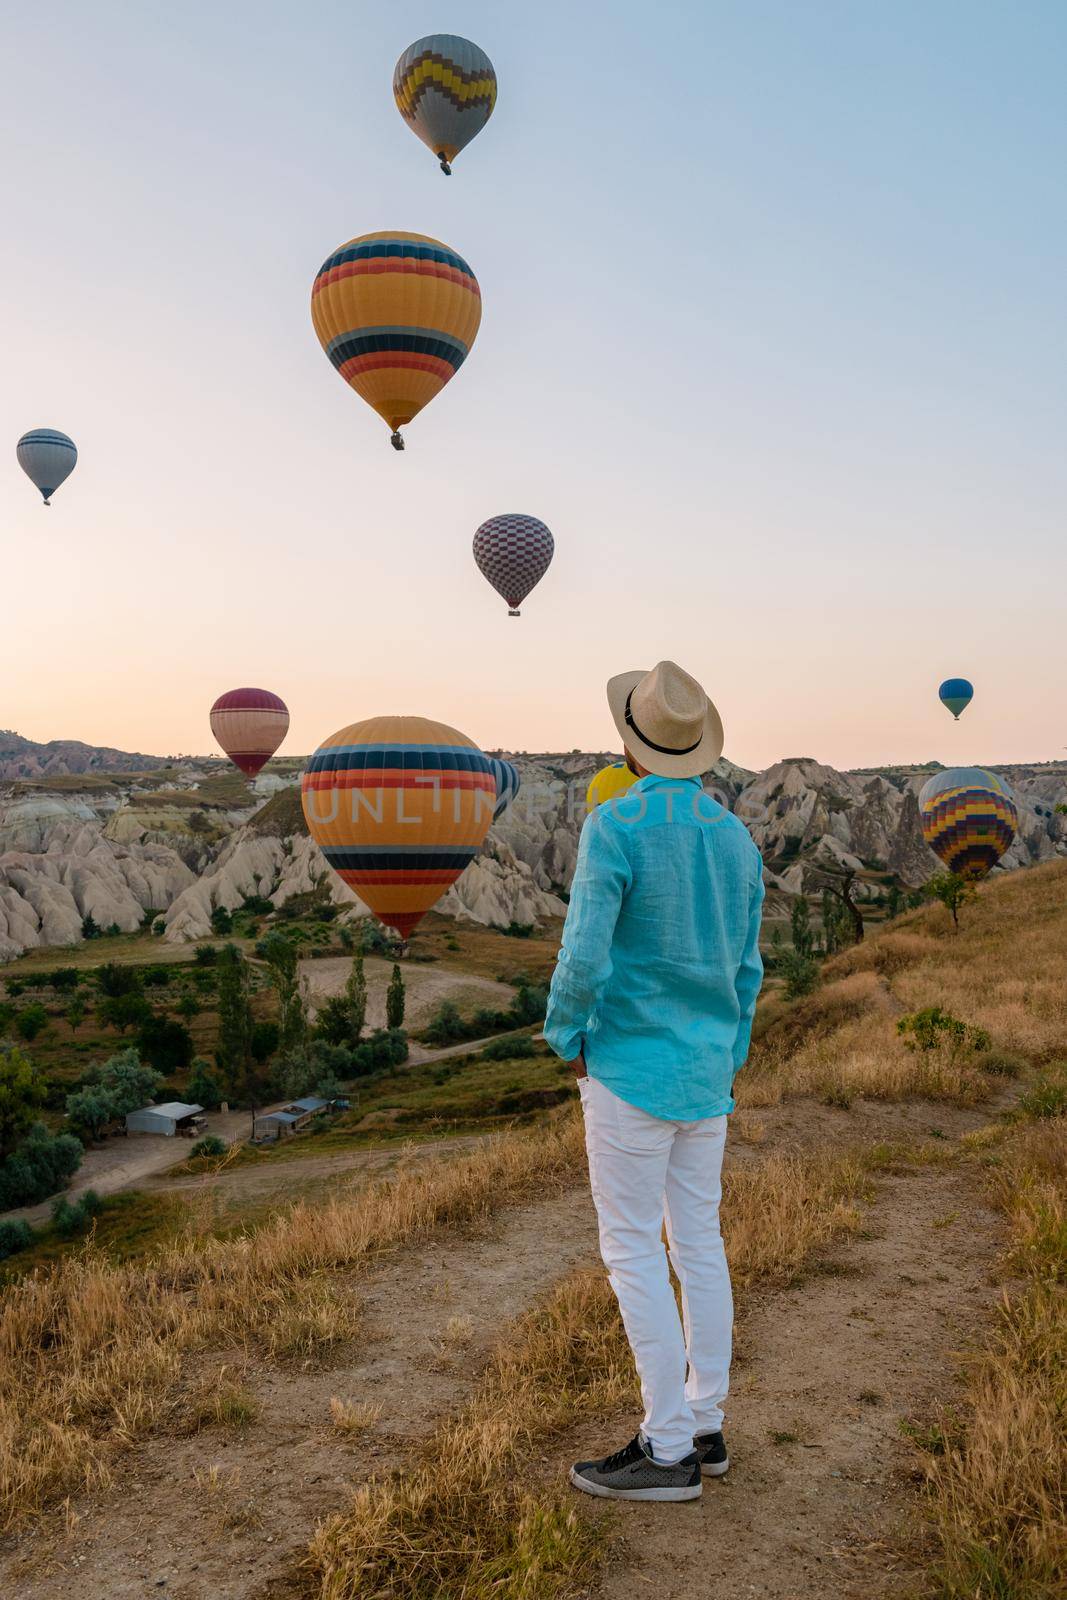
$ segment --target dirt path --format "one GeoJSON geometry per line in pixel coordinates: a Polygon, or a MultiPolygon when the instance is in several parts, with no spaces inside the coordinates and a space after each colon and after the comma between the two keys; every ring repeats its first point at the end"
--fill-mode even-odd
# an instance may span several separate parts
{"type": "MultiPolygon", "coordinates": [[[[988,1273],[999,1230],[959,1166],[933,1164],[881,1179],[864,1235],[790,1291],[749,1298],[744,1308],[728,1427],[734,1469],[694,1506],[620,1508],[625,1546],[602,1586],[601,1600],[624,1600],[656,1588],[678,1600],[702,1600],[712,1590],[726,1600],[875,1599],[902,1594],[908,1576],[888,1569],[886,1551],[905,1543],[914,1501],[900,1422],[945,1394],[959,1343],[995,1297],[988,1273]]],[[[503,1214],[483,1234],[408,1251],[351,1287],[366,1315],[365,1337],[327,1361],[281,1370],[245,1364],[239,1351],[216,1356],[198,1375],[210,1388],[222,1363],[256,1401],[257,1417],[245,1430],[161,1431],[122,1460],[115,1490],[83,1498],[0,1549],[0,1591],[27,1600],[67,1600],[73,1580],[78,1600],[141,1600],[155,1592],[181,1600],[261,1600],[291,1592],[285,1585],[317,1525],[369,1476],[405,1461],[405,1448],[463,1401],[500,1329],[575,1265],[597,1260],[594,1218],[587,1188],[580,1182],[570,1194],[503,1214]],[[331,1398],[380,1408],[363,1437],[350,1437],[329,1426],[331,1398]]],[[[877,1138],[941,1133],[950,1140],[990,1115],[927,1105],[858,1105],[849,1111],[796,1102],[736,1119],[728,1160],[757,1163],[768,1149],[844,1147],[877,1138]]],[[[553,1453],[560,1474],[576,1456],[623,1443],[638,1420],[631,1414],[599,1419],[553,1453]]],[[[322,1178],[361,1182],[366,1170],[346,1175],[331,1157],[322,1178]]],[[[602,1515],[602,1506],[575,1496],[582,1514],[602,1515]]]]}
{"type": "Polygon", "coordinates": [[[345,1503],[354,1485],[403,1461],[405,1449],[462,1401],[504,1324],[524,1310],[552,1279],[595,1255],[595,1230],[587,1193],[581,1187],[571,1194],[505,1213],[484,1234],[410,1251],[352,1287],[365,1310],[366,1336],[334,1360],[286,1370],[243,1367],[238,1353],[230,1356],[230,1370],[259,1404],[258,1418],[242,1432],[213,1427],[189,1436],[169,1430],[145,1441],[119,1464],[121,1480],[111,1492],[75,1501],[69,1523],[61,1510],[0,1550],[0,1594],[32,1600],[143,1600],[161,1594],[175,1600],[260,1600],[299,1563],[319,1520],[345,1503]],[[330,1427],[331,1398],[381,1408],[365,1435],[354,1439],[330,1427]]]}
{"type": "MultiPolygon", "coordinates": [[[[680,1507],[620,1506],[624,1552],[598,1592],[601,1600],[626,1600],[662,1586],[668,1572],[671,1599],[772,1600],[875,1600],[915,1593],[916,1564],[898,1553],[915,1545],[914,1458],[900,1427],[907,1419],[923,1420],[952,1387],[955,1354],[989,1314],[997,1293],[990,1272],[1000,1236],[1000,1221],[980,1202],[973,1174],[950,1167],[924,1167],[882,1180],[863,1235],[791,1290],[749,1301],[739,1327],[738,1358],[726,1422],[732,1469],[724,1479],[706,1481],[701,1501],[680,1507]]],[[[576,1438],[558,1456],[560,1471],[574,1455],[617,1447],[633,1432],[632,1413],[576,1438]]]]}

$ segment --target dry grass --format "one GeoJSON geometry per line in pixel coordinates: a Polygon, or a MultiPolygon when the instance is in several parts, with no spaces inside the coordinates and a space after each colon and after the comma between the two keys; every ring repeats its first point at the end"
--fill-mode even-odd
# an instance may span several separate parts
{"type": "Polygon", "coordinates": [[[359,1313],[357,1292],[346,1277],[388,1251],[445,1227],[469,1227],[508,1204],[543,1193],[579,1170],[583,1139],[578,1118],[568,1117],[530,1137],[504,1134],[457,1159],[424,1162],[355,1195],[315,1206],[298,1204],[246,1236],[223,1240],[190,1236],[136,1263],[113,1265],[90,1253],[62,1261],[52,1273],[30,1275],[7,1290],[0,1306],[0,1527],[7,1527],[54,1496],[108,1482],[112,1456],[177,1404],[182,1370],[190,1352],[217,1344],[253,1344],[274,1359],[301,1356],[354,1334],[359,1313]]]}
{"type": "Polygon", "coordinates": [[[1004,1296],[990,1343],[969,1365],[965,1421],[940,1417],[936,1437],[949,1441],[943,1451],[926,1458],[932,1509],[941,1552],[934,1576],[938,1594],[948,1600],[1050,1600],[1067,1592],[1067,1205],[1067,1118],[1023,1126],[1004,1140],[975,1147],[994,1154],[992,1190],[1010,1219],[1010,1245],[1004,1269],[1022,1283],[1004,1296]]]}
{"type": "Polygon", "coordinates": [[[337,1397],[332,1397],[329,1404],[331,1429],[336,1433],[344,1435],[351,1440],[355,1440],[373,1428],[381,1413],[381,1405],[369,1402],[344,1401],[337,1397]]]}
{"type": "Polygon", "coordinates": [[[790,1095],[807,1094],[844,1107],[859,1097],[888,1100],[928,1098],[970,1107],[995,1091],[998,1066],[1008,1052],[1036,1064],[1067,1054],[1067,861],[988,882],[963,913],[961,931],[954,935],[946,911],[937,905],[912,914],[825,964],[823,985],[812,995],[784,1009],[776,1002],[737,1086],[739,1106],[770,1107],[790,1095]],[[995,1047],[985,1071],[981,1057],[948,1051],[910,1052],[895,1030],[900,1015],[938,1005],[969,1025],[987,1030],[995,1047]]]}
{"type": "MultiPolygon", "coordinates": [[[[328,1520],[315,1537],[308,1563],[323,1600],[380,1600],[417,1595],[455,1595],[471,1600],[547,1600],[574,1592],[593,1572],[602,1536],[596,1524],[576,1514],[571,1495],[553,1483],[542,1489],[529,1487],[529,1464],[552,1438],[583,1416],[604,1413],[636,1398],[636,1377],[613,1297],[602,1270],[572,1272],[542,1303],[505,1332],[471,1401],[427,1440],[413,1468],[357,1490],[351,1509],[328,1520]]],[[[860,1226],[855,1198],[867,1189],[866,1163],[848,1158],[807,1160],[774,1155],[757,1168],[727,1174],[723,1210],[735,1288],[742,1293],[753,1281],[788,1283],[827,1241],[860,1226]]]]}

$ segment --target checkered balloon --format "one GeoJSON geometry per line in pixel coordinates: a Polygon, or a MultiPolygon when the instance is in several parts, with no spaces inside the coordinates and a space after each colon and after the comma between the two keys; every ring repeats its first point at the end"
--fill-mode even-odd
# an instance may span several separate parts
{"type": "Polygon", "coordinates": [[[554,541],[550,530],[537,518],[521,514],[504,514],[489,519],[479,527],[474,536],[473,551],[478,567],[489,582],[506,601],[512,615],[519,615],[518,608],[547,570],[554,552],[554,541]]]}

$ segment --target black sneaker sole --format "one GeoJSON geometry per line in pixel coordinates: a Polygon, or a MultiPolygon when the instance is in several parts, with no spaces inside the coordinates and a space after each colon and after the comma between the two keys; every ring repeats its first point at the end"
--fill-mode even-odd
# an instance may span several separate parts
{"type": "Polygon", "coordinates": [[[703,1476],[712,1477],[717,1477],[725,1475],[730,1466],[730,1461],[728,1456],[726,1459],[720,1462],[701,1463],[701,1471],[703,1476]]]}
{"type": "Polygon", "coordinates": [[[699,1498],[702,1492],[702,1485],[655,1488],[653,1487],[629,1490],[620,1490],[596,1483],[578,1473],[572,1468],[569,1474],[571,1483],[581,1491],[598,1497],[638,1501],[669,1502],[687,1501],[699,1498]]]}

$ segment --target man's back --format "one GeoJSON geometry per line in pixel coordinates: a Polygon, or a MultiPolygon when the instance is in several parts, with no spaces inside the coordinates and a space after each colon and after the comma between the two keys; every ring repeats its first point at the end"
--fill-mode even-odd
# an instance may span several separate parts
{"type": "Polygon", "coordinates": [[[762,974],[757,942],[763,891],[760,856],[743,825],[702,790],[699,780],[646,776],[623,798],[597,808],[584,825],[565,933],[544,1032],[564,1058],[583,1048],[589,1072],[621,1098],[657,1116],[683,1120],[718,1115],[732,1108],[731,1079],[747,1053],[753,1009],[762,974]]]}

